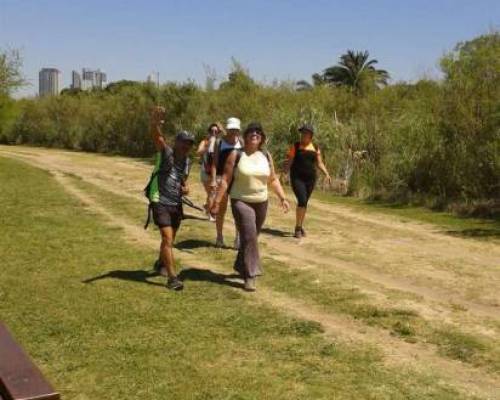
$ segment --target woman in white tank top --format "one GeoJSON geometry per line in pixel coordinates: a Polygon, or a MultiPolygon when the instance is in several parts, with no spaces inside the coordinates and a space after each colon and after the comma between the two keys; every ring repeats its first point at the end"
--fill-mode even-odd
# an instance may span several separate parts
{"type": "Polygon", "coordinates": [[[265,139],[265,134],[260,123],[250,123],[244,133],[244,147],[242,152],[233,151],[228,157],[224,169],[220,190],[215,200],[212,211],[216,215],[219,211],[219,205],[223,199],[226,192],[230,192],[232,212],[240,235],[240,244],[234,268],[242,277],[245,281],[245,289],[252,292],[256,289],[255,278],[262,274],[262,269],[258,246],[258,236],[266,218],[268,203],[268,185],[276,193],[280,200],[280,204],[284,211],[288,212],[290,206],[286,199],[284,191],[275,172],[272,158],[268,152],[262,149],[265,139]]]}

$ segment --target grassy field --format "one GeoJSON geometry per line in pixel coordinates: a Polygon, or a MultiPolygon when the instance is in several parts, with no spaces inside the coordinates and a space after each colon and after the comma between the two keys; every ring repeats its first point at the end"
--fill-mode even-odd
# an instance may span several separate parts
{"type": "MultiPolygon", "coordinates": [[[[194,219],[185,222],[177,242],[181,274],[186,281],[186,290],[179,294],[164,290],[162,278],[151,275],[150,268],[156,257],[157,234],[152,230],[141,239],[128,226],[140,227],[144,217],[144,205],[124,189],[122,197],[89,181],[84,174],[65,173],[62,180],[46,172],[11,159],[0,158],[0,213],[3,230],[0,249],[3,265],[0,281],[0,315],[66,399],[162,398],[187,399],[424,399],[496,398],[461,389],[459,382],[435,377],[436,367],[462,365],[497,376],[499,363],[497,335],[484,333],[500,329],[496,320],[482,319],[480,331],[476,320],[456,305],[446,319],[433,318],[413,305],[424,301],[421,297],[399,290],[382,289],[342,270],[323,268],[320,264],[302,271],[296,261],[283,259],[277,240],[289,240],[266,235],[264,242],[266,276],[256,295],[244,294],[238,281],[229,277],[234,251],[211,248],[213,233],[205,221],[194,219]],[[436,366],[387,362],[387,350],[397,352],[403,349],[428,350],[428,346],[436,346],[436,366]],[[86,194],[86,201],[68,194],[60,182],[86,194]],[[350,332],[342,317],[354,324],[350,332]],[[372,336],[374,341],[357,339],[372,336]]],[[[86,162],[100,164],[99,173],[103,175],[108,159],[118,164],[122,159],[82,155],[86,162]]],[[[271,213],[270,221],[279,228],[284,222],[271,213]]],[[[315,214],[310,221],[310,227],[320,229],[315,214]]],[[[137,174],[142,184],[144,173],[128,174],[132,182],[137,174]]],[[[71,166],[84,169],[73,157],[71,166]]],[[[310,249],[319,251],[320,243],[312,243],[310,249]]]]}

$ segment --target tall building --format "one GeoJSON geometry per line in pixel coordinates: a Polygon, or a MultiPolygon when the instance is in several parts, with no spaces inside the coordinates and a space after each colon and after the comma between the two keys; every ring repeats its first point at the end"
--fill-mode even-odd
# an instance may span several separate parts
{"type": "Polygon", "coordinates": [[[59,70],[55,68],[42,68],[39,73],[39,96],[58,95],[59,93],[59,84],[60,74],[61,74],[59,70]]]}
{"type": "Polygon", "coordinates": [[[97,70],[96,73],[96,87],[100,88],[102,89],[107,81],[107,77],[106,73],[99,70],[97,70]]]}
{"type": "Polygon", "coordinates": [[[77,71],[73,70],[72,73],[72,81],[71,88],[74,89],[81,89],[82,85],[81,78],[81,76],[77,71]]]}
{"type": "Polygon", "coordinates": [[[95,88],[99,88],[102,89],[104,85],[107,81],[107,75],[99,69],[93,70],[86,68],[82,68],[82,76],[81,87],[83,90],[87,90],[95,88]]]}
{"type": "Polygon", "coordinates": [[[159,86],[159,72],[151,72],[147,77],[147,83],[151,83],[157,86],[159,86]]]}

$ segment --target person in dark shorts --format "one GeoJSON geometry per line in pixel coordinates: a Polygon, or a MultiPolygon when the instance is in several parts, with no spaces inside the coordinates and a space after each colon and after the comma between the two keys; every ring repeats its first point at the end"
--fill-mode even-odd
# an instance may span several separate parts
{"type": "Polygon", "coordinates": [[[295,237],[300,238],[306,235],[303,225],[306,213],[308,202],[316,184],[317,176],[316,168],[319,168],[324,174],[328,182],[331,183],[331,178],[323,162],[320,149],[313,142],[314,129],[312,125],[307,124],[302,126],[299,130],[301,137],[300,141],[295,143],[289,150],[285,167],[285,172],[290,171],[290,181],[292,188],[297,200],[296,216],[295,237]]]}
{"type": "Polygon", "coordinates": [[[159,273],[167,276],[167,288],[174,290],[182,290],[183,284],[176,275],[173,251],[173,243],[183,217],[182,206],[182,196],[188,192],[187,181],[189,170],[189,160],[188,156],[194,143],[194,134],[184,131],[177,134],[173,148],[168,144],[162,134],[162,129],[165,111],[163,107],[155,107],[151,116],[151,134],[157,151],[155,168],[149,189],[149,196],[154,222],[158,227],[161,235],[160,257],[155,267],[159,273]]]}

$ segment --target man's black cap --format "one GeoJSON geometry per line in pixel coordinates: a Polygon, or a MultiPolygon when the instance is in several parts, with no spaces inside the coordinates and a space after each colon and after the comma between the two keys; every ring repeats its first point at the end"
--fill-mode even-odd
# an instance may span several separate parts
{"type": "Polygon", "coordinates": [[[195,142],[195,138],[193,134],[187,131],[180,131],[176,136],[176,140],[192,142],[193,143],[195,142]]]}

